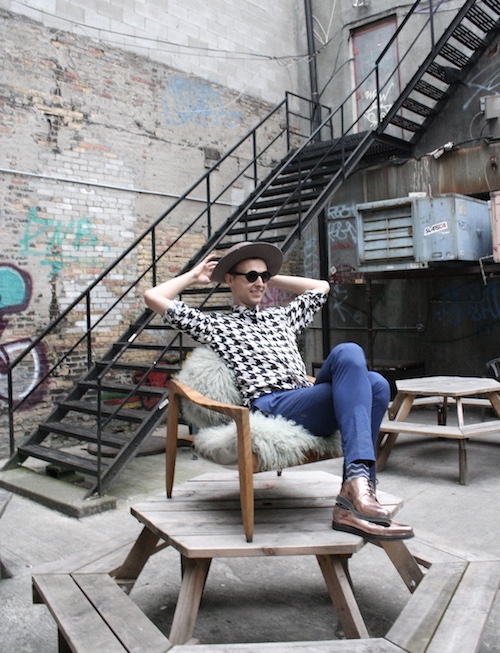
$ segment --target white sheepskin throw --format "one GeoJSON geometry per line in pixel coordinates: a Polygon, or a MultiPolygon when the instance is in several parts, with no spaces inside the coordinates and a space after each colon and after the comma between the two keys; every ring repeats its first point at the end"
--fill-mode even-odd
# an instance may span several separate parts
{"type": "MultiPolygon", "coordinates": [[[[225,403],[236,405],[242,405],[242,398],[236,387],[233,374],[221,358],[212,350],[206,347],[198,347],[187,357],[177,378],[202,394],[211,399],[225,403]]],[[[232,421],[230,417],[197,405],[187,400],[183,399],[181,403],[182,414],[185,419],[199,428],[224,424],[232,421]]]]}
{"type": "MultiPolygon", "coordinates": [[[[339,431],[328,437],[314,436],[303,427],[280,416],[266,416],[260,413],[251,413],[250,424],[253,452],[258,458],[261,471],[282,469],[300,464],[306,455],[313,452],[319,457],[337,457],[342,456],[341,440],[339,431]]],[[[225,416],[198,406],[185,400],[182,404],[182,412],[185,419],[199,427],[200,431],[195,435],[194,450],[200,455],[222,465],[233,465],[237,463],[237,433],[234,421],[225,416]]],[[[177,378],[212,399],[241,406],[241,396],[236,388],[233,375],[219,356],[209,348],[201,347],[194,350],[184,364],[177,378]]]]}

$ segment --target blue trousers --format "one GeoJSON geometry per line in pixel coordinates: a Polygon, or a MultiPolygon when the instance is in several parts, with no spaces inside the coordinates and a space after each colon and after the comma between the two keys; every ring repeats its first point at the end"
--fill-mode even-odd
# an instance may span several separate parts
{"type": "MultiPolygon", "coordinates": [[[[319,436],[330,435],[339,428],[341,433],[344,458],[344,467],[357,460],[374,462],[376,445],[380,425],[389,404],[390,390],[388,381],[379,373],[368,370],[364,350],[355,343],[343,343],[333,348],[319,371],[314,386],[273,393],[261,396],[253,402],[252,407],[268,415],[280,415],[302,425],[313,434],[319,436]]],[[[375,465],[371,464],[371,476],[375,481],[375,465]]]]}

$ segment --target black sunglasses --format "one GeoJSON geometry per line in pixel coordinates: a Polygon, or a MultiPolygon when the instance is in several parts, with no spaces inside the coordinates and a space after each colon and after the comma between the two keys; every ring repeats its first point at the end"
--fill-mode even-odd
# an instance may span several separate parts
{"type": "Polygon", "coordinates": [[[232,275],[244,276],[249,283],[254,283],[260,277],[263,283],[267,283],[272,276],[268,270],[264,271],[265,272],[250,271],[246,273],[234,271],[231,272],[232,275]]]}

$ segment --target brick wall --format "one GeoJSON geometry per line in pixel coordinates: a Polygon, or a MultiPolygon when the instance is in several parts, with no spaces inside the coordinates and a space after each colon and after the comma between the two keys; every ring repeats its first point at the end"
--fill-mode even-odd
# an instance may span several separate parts
{"type": "MultiPolygon", "coordinates": [[[[0,98],[0,217],[2,232],[0,262],[0,457],[8,450],[5,367],[54,319],[183,192],[213,163],[211,151],[225,152],[267,113],[272,105],[126,51],[72,33],[51,29],[35,21],[0,9],[0,39],[2,43],[2,71],[0,98]]],[[[14,381],[14,393],[19,399],[39,379],[60,350],[85,332],[87,316],[84,301],[76,317],[63,322],[57,334],[29,355],[14,381]]],[[[70,373],[80,372],[85,362],[85,351],[82,345],[65,361],[56,377],[45,383],[26,405],[17,434],[29,431],[68,386],[70,373]]],[[[92,296],[90,318],[94,322],[149,262],[150,243],[134,250],[92,296]]],[[[101,324],[98,348],[106,348],[143,309],[142,290],[152,282],[147,276],[141,286],[129,293],[128,299],[101,324]]],[[[187,240],[180,242],[175,256],[160,265],[159,275],[174,275],[206,239],[205,227],[199,226],[187,240]]],[[[201,207],[195,196],[185,209],[173,214],[156,234],[159,244],[171,243],[201,207]]],[[[221,222],[252,187],[245,181],[231,187],[220,206],[213,209],[213,220],[221,222]]],[[[235,168],[243,163],[237,159],[230,164],[235,168]]],[[[223,184],[225,172],[221,171],[218,183],[223,184]]]]}

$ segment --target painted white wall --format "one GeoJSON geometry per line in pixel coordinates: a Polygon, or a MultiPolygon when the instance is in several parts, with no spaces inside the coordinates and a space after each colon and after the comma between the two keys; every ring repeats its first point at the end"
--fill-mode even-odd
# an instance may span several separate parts
{"type": "Polygon", "coordinates": [[[171,67],[272,103],[282,101],[285,91],[299,92],[300,71],[306,61],[306,40],[298,44],[298,26],[304,23],[304,3],[291,0],[20,0],[0,0],[0,8],[29,17],[49,27],[92,38],[107,45],[116,46],[171,67]]]}

